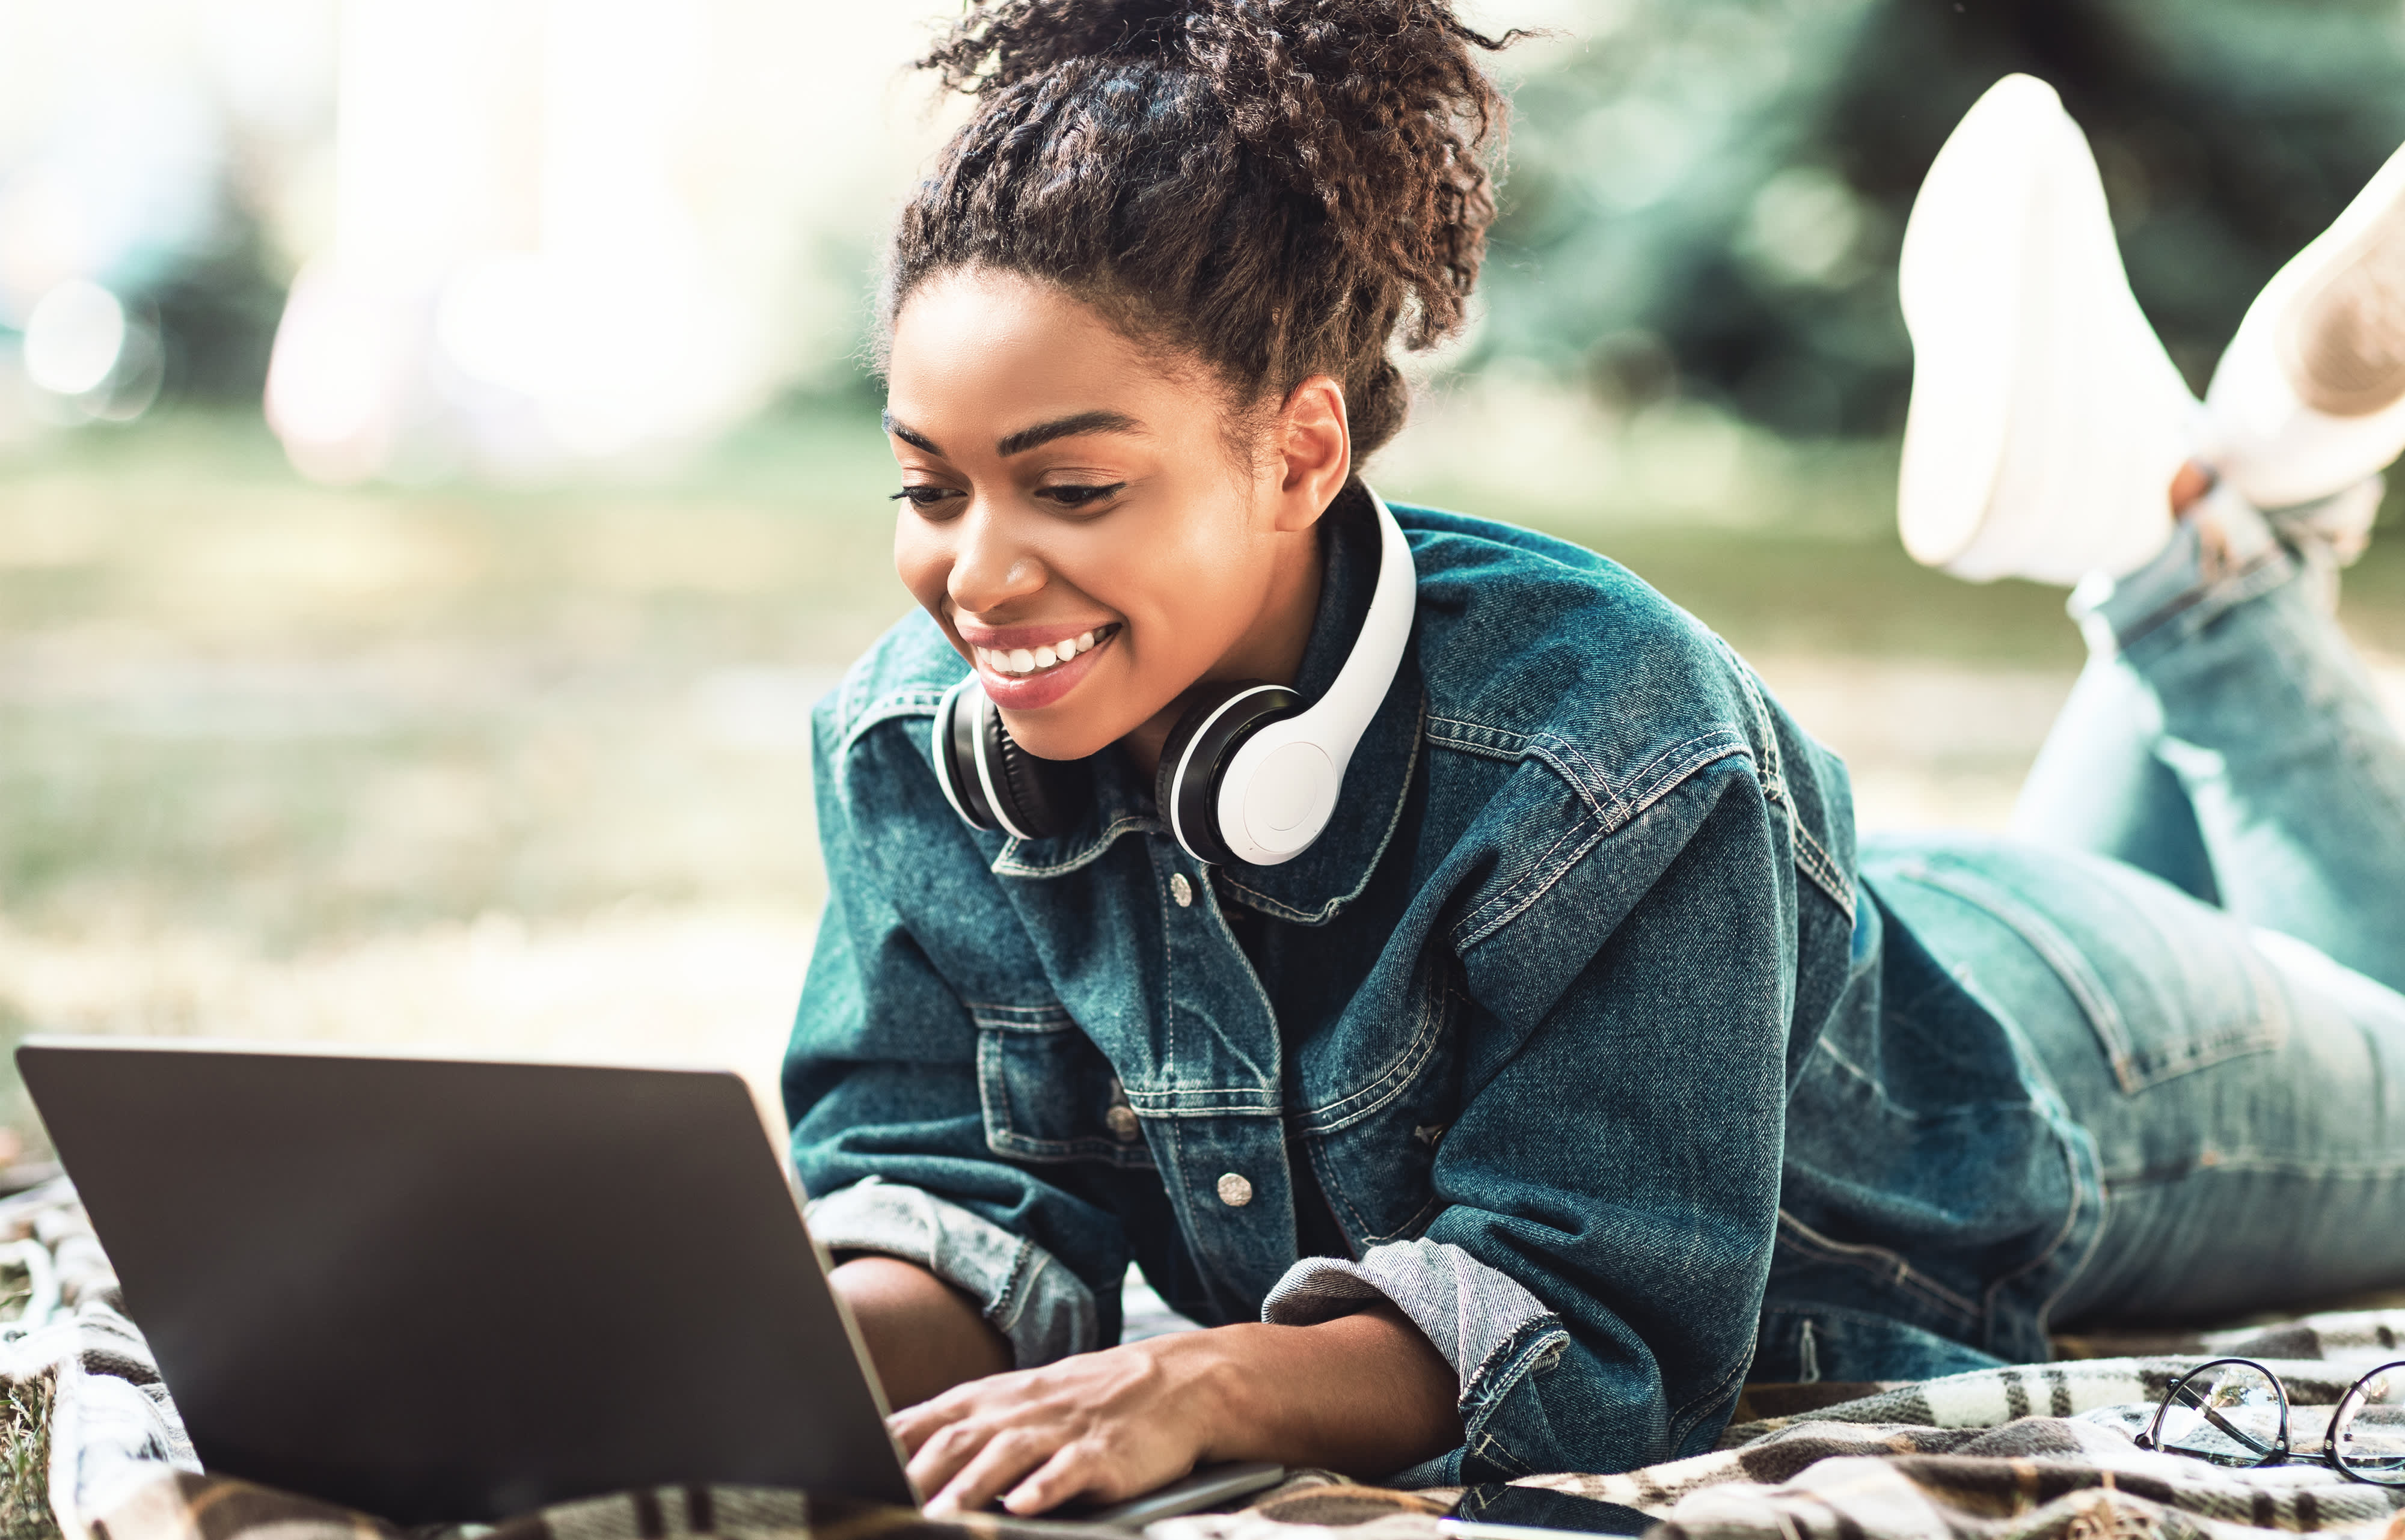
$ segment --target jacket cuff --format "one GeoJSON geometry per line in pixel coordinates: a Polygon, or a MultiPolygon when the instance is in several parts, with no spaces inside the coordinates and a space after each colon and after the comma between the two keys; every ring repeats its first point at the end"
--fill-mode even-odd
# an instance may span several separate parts
{"type": "Polygon", "coordinates": [[[915,1263],[978,1302],[983,1317],[1011,1343],[1016,1367],[1033,1367],[1093,1349],[1099,1341],[1098,1308],[1090,1288],[1044,1249],[962,1207],[918,1188],[872,1177],[811,1201],[805,1211],[811,1234],[828,1251],[878,1253],[915,1263]]]}
{"type": "Polygon", "coordinates": [[[1288,1270],[1265,1298],[1261,1318],[1271,1324],[1312,1324],[1391,1302],[1424,1334],[1456,1373],[1464,1409],[1485,1402],[1493,1380],[1540,1332],[1531,1327],[1560,1324],[1552,1312],[1514,1279],[1481,1262],[1457,1245],[1421,1239],[1371,1247],[1357,1263],[1329,1258],[1305,1258],[1288,1270]]]}

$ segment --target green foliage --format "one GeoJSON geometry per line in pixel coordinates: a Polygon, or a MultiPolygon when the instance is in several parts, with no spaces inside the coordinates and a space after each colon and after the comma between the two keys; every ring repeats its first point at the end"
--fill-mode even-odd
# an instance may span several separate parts
{"type": "Polygon", "coordinates": [[[5,1404],[0,1404],[0,1540],[57,1540],[62,1533],[49,1501],[49,1420],[54,1399],[55,1382],[48,1374],[30,1379],[10,1381],[5,1387],[5,1404]]]}
{"type": "Polygon", "coordinates": [[[1574,24],[1575,45],[1536,66],[1516,93],[1512,170],[1488,278],[1487,355],[1534,358],[1620,402],[1678,389],[1793,435],[1882,434],[1899,427],[1911,359],[1894,300],[1894,262],[1912,198],[1938,146],[1974,99],[2002,74],[2024,70],[2054,84],[2096,147],[2136,292],[2194,384],[2201,385],[2251,297],[2280,263],[2319,231],[2405,136],[2405,17],[2387,0],[1640,0],[1574,24]]]}

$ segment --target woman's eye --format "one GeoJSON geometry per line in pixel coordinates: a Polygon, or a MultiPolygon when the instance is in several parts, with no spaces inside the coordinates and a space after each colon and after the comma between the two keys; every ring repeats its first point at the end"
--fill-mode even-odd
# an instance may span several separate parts
{"type": "Polygon", "coordinates": [[[951,498],[961,496],[954,489],[935,485],[910,484],[892,495],[892,500],[906,500],[919,510],[930,510],[951,498]]]}
{"type": "Polygon", "coordinates": [[[1104,501],[1124,488],[1125,482],[1101,485],[1067,484],[1038,488],[1036,495],[1067,509],[1079,509],[1104,501]]]}

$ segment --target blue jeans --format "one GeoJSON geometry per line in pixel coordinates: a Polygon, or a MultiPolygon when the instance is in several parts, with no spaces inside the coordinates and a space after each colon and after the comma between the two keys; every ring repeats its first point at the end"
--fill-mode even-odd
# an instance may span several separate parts
{"type": "MultiPolygon", "coordinates": [[[[1929,946],[2001,1015],[2071,1127],[2092,1188],[2056,1260],[2047,1326],[2117,1321],[2208,1321],[2265,1308],[2302,1306],[2405,1281],[2405,743],[2383,715],[2366,673],[2320,602],[2306,556],[2268,539],[2242,561],[2186,520],[2171,549],[2100,600],[2074,601],[2094,652],[2025,785],[2010,840],[1887,839],[1866,846],[1864,861],[1929,946]]],[[[2224,507],[2242,531],[2253,510],[2224,507]]]]}

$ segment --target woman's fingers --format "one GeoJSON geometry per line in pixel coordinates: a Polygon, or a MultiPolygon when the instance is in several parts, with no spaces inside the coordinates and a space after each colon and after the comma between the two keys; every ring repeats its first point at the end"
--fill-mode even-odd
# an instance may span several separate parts
{"type": "Polygon", "coordinates": [[[888,1419],[889,1429],[908,1455],[913,1455],[940,1430],[975,1418],[981,1409],[1009,1399],[1022,1376],[1015,1374],[965,1382],[924,1402],[891,1415],[888,1419]]]}
{"type": "Polygon", "coordinates": [[[978,1454],[998,1431],[997,1425],[982,1420],[962,1419],[933,1429],[920,1440],[908,1458],[907,1474],[916,1490],[922,1494],[935,1494],[944,1491],[978,1454]]]}
{"type": "Polygon", "coordinates": [[[1002,1496],[1002,1505],[1011,1513],[1024,1517],[1043,1513],[1076,1497],[1091,1496],[1107,1503],[1128,1494],[1111,1490],[1104,1462],[1092,1443],[1082,1438],[1060,1448],[1032,1474],[1002,1496]]]}
{"type": "Polygon", "coordinates": [[[963,1408],[945,1407],[941,1400],[924,1403],[889,1416],[888,1429],[902,1446],[907,1456],[914,1456],[929,1438],[939,1430],[956,1423],[962,1417],[963,1408]]]}
{"type": "Polygon", "coordinates": [[[1058,1435],[1020,1427],[995,1432],[925,1506],[929,1514],[979,1512],[1050,1457],[1059,1446],[1058,1435]]]}

